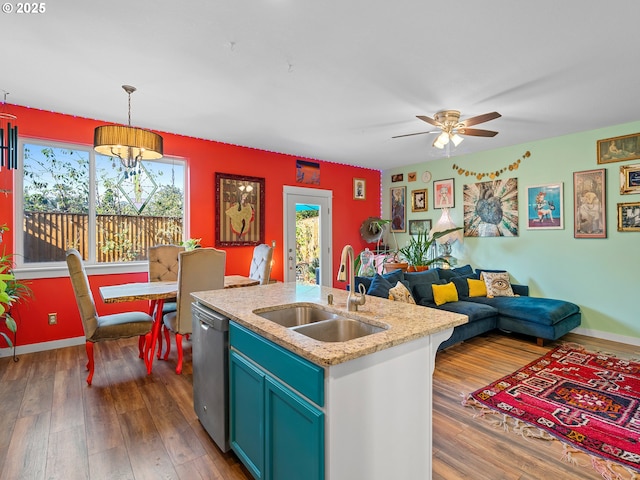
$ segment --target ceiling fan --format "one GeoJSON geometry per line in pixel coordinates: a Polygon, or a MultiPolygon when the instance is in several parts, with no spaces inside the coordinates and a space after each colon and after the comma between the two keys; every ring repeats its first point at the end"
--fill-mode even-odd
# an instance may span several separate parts
{"type": "Polygon", "coordinates": [[[430,124],[439,128],[439,130],[400,135],[391,138],[397,138],[416,135],[441,132],[439,136],[433,141],[433,146],[441,149],[451,141],[457,147],[463,140],[462,135],[486,137],[492,137],[498,134],[497,131],[469,128],[468,127],[502,117],[498,112],[492,112],[472,117],[460,122],[460,112],[456,110],[443,110],[436,113],[433,118],[423,115],[417,115],[418,118],[430,124]]]}

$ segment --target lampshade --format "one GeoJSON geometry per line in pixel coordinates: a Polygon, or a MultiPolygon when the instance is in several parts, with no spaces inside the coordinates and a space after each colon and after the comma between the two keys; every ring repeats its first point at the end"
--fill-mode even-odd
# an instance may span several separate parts
{"type": "Polygon", "coordinates": [[[150,131],[128,126],[114,125],[107,125],[97,127],[94,132],[94,148],[96,152],[105,155],[118,157],[126,168],[133,168],[138,161],[160,159],[163,155],[163,138],[159,135],[150,131]]]}
{"type": "Polygon", "coordinates": [[[161,158],[163,154],[163,140],[161,136],[153,132],[131,126],[131,93],[137,90],[134,86],[124,85],[122,87],[128,95],[128,126],[118,125],[107,125],[97,127],[94,132],[94,149],[98,153],[119,158],[126,169],[134,169],[140,160],[152,160],[161,158]]]}
{"type": "MultiPolygon", "coordinates": [[[[437,232],[441,232],[449,229],[456,228],[456,226],[451,219],[448,208],[443,208],[442,213],[440,219],[436,223],[434,227],[430,231],[430,236],[437,232]]],[[[451,244],[457,241],[463,242],[463,234],[461,230],[457,230],[448,234],[438,238],[436,241],[441,244],[451,244]]]]}
{"type": "Polygon", "coordinates": [[[455,133],[451,136],[451,140],[453,144],[457,147],[464,139],[463,137],[456,133],[455,133]]]}

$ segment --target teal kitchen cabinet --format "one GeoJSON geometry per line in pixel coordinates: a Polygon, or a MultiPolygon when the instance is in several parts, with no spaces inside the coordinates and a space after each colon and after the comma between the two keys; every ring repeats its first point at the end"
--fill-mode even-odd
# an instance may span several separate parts
{"type": "Polygon", "coordinates": [[[324,369],[232,322],[230,326],[230,439],[231,447],[256,479],[275,480],[324,479],[324,429],[325,415],[322,409],[324,402],[324,369]]]}

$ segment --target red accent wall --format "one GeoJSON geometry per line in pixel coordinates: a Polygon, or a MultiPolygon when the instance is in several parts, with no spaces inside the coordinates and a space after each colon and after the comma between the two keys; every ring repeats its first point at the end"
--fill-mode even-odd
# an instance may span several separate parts
{"type": "MultiPolygon", "coordinates": [[[[187,182],[189,222],[188,237],[202,239],[202,246],[214,246],[214,234],[215,172],[254,176],[265,178],[265,242],[277,241],[272,278],[283,280],[283,217],[282,192],[285,185],[311,187],[296,183],[296,156],[276,153],[162,132],[165,155],[184,158],[187,163],[187,182]]],[[[313,159],[320,163],[321,184],[316,187],[333,191],[333,257],[334,270],[338,268],[342,246],[350,243],[357,252],[366,246],[359,234],[359,226],[368,216],[380,216],[380,171],[313,159]],[[367,183],[366,200],[353,200],[353,181],[356,177],[365,179],[367,183]]],[[[18,346],[75,337],[84,335],[69,277],[30,280],[35,300],[14,308],[18,326],[18,346]],[[48,326],[47,317],[48,312],[58,312],[58,325],[48,326]]],[[[94,128],[106,122],[7,104],[9,112],[18,116],[19,136],[88,145],[92,144],[94,128]]],[[[147,309],[144,302],[106,305],[101,302],[98,290],[100,286],[148,280],[144,273],[108,275],[91,275],[90,281],[99,314],[115,313],[129,309],[147,309]]],[[[253,247],[227,247],[227,273],[247,275],[253,247]]],[[[7,223],[11,228],[0,247],[0,251],[13,252],[13,193],[0,194],[0,225],[7,223]]],[[[0,172],[0,190],[13,190],[13,172],[3,168],[0,172]]],[[[344,288],[344,284],[339,284],[334,281],[334,287],[344,288]]]]}

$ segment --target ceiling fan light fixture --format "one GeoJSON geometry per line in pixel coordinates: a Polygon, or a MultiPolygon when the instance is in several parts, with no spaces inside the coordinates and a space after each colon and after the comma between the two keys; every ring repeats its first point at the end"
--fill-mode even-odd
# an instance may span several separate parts
{"type": "Polygon", "coordinates": [[[452,143],[453,143],[456,147],[465,139],[457,133],[454,133],[450,138],[452,143]]]}

